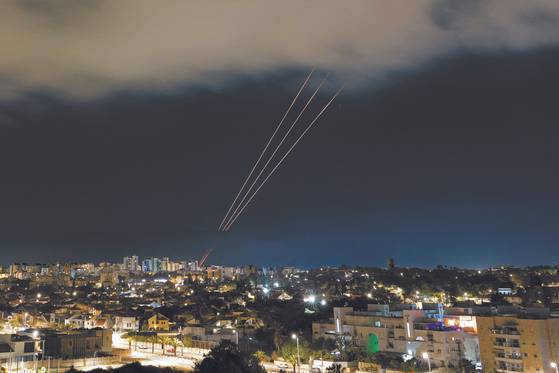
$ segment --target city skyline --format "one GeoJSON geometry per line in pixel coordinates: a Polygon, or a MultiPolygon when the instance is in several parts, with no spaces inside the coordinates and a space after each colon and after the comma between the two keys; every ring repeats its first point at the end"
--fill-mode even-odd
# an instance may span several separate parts
{"type": "Polygon", "coordinates": [[[559,373],[559,145],[559,104],[559,0],[284,0],[280,1],[180,0],[0,0],[0,339],[0,373],[412,373],[559,373]]]}

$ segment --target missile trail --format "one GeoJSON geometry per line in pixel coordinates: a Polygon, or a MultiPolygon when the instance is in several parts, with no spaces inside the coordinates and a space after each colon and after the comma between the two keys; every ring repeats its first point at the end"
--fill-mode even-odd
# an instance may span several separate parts
{"type": "Polygon", "coordinates": [[[228,231],[247,206],[248,206],[255,196],[277,169],[283,162],[295,147],[298,143],[313,126],[330,105],[343,90],[344,86],[342,86],[334,95],[312,121],[285,154],[262,182],[248,200],[242,207],[239,212],[235,215],[233,217],[225,227],[224,230],[228,231]]]}
{"type": "Polygon", "coordinates": [[[229,215],[231,211],[238,199],[244,188],[250,179],[255,170],[259,164],[263,156],[267,150],[275,136],[278,131],[282,125],[299,96],[308,83],[315,69],[313,68],[308,75],[293,99],[287,110],[280,121],[257,160],[253,166],[249,174],[243,183],[239,191],[230,206],[227,212],[221,222],[219,226],[218,231],[222,230],[224,223],[229,215]]]}
{"type": "Polygon", "coordinates": [[[238,211],[247,198],[262,175],[270,163],[293,129],[299,120],[321,88],[328,78],[329,74],[327,74],[323,79],[319,85],[303,107],[298,115],[287,131],[282,138],[278,145],[277,145],[265,164],[250,186],[246,191],[243,197],[233,212],[230,216],[225,226],[227,226],[229,222],[232,218],[238,211]]]}

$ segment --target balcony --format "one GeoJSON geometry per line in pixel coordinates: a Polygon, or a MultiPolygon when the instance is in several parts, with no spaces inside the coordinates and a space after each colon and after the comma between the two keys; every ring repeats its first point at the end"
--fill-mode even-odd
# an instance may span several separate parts
{"type": "Polygon", "coordinates": [[[522,356],[519,354],[509,354],[499,353],[495,355],[495,360],[504,362],[513,363],[517,363],[522,360],[522,356]]]}
{"type": "Polygon", "coordinates": [[[510,328],[495,328],[497,329],[492,329],[491,331],[493,334],[509,336],[519,336],[520,334],[520,332],[518,330],[510,328]]]}
{"type": "Polygon", "coordinates": [[[514,362],[510,362],[498,361],[497,367],[497,371],[500,372],[523,372],[523,364],[516,361],[514,362]]]}
{"type": "Polygon", "coordinates": [[[494,347],[507,348],[512,348],[516,349],[520,348],[520,344],[518,343],[510,343],[495,342],[494,345],[494,347]]]}
{"type": "Polygon", "coordinates": [[[520,348],[520,343],[518,339],[502,338],[496,338],[494,342],[493,343],[494,347],[515,348],[520,348]]]}

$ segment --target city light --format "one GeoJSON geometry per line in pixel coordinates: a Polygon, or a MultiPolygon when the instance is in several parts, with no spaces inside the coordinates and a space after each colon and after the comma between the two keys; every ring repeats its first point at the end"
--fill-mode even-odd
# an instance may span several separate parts
{"type": "Polygon", "coordinates": [[[322,306],[325,306],[327,303],[325,299],[322,299],[320,303],[322,306]]]}
{"type": "Polygon", "coordinates": [[[311,295],[309,296],[304,298],[303,301],[309,303],[315,303],[316,301],[316,297],[315,295],[311,295]]]}
{"type": "Polygon", "coordinates": [[[428,370],[429,372],[433,371],[431,369],[431,362],[429,356],[430,355],[426,352],[423,352],[422,354],[422,358],[426,360],[428,364],[428,370]]]}

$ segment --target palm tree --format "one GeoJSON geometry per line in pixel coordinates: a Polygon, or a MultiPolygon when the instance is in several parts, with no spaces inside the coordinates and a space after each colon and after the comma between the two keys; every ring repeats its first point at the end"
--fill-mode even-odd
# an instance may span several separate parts
{"type": "Polygon", "coordinates": [[[293,372],[295,373],[296,371],[296,367],[298,362],[298,358],[296,346],[295,344],[289,341],[283,344],[280,349],[280,354],[286,362],[290,363],[293,367],[293,372]]]}
{"type": "Polygon", "coordinates": [[[178,341],[177,337],[166,337],[166,344],[172,347],[173,347],[174,356],[177,356],[177,348],[180,344],[179,339],[178,341]]]}
{"type": "MultiPolygon", "coordinates": [[[[156,343],[158,343],[160,341],[160,337],[156,334],[154,334],[150,336],[149,335],[148,339],[151,343],[152,345],[152,354],[156,353],[154,351],[155,342],[156,343]]],[[[164,351],[163,352],[164,354],[164,351]]]]}
{"type": "Polygon", "coordinates": [[[334,364],[332,365],[326,369],[327,372],[332,373],[342,373],[342,369],[343,371],[341,364],[334,364]]]}

